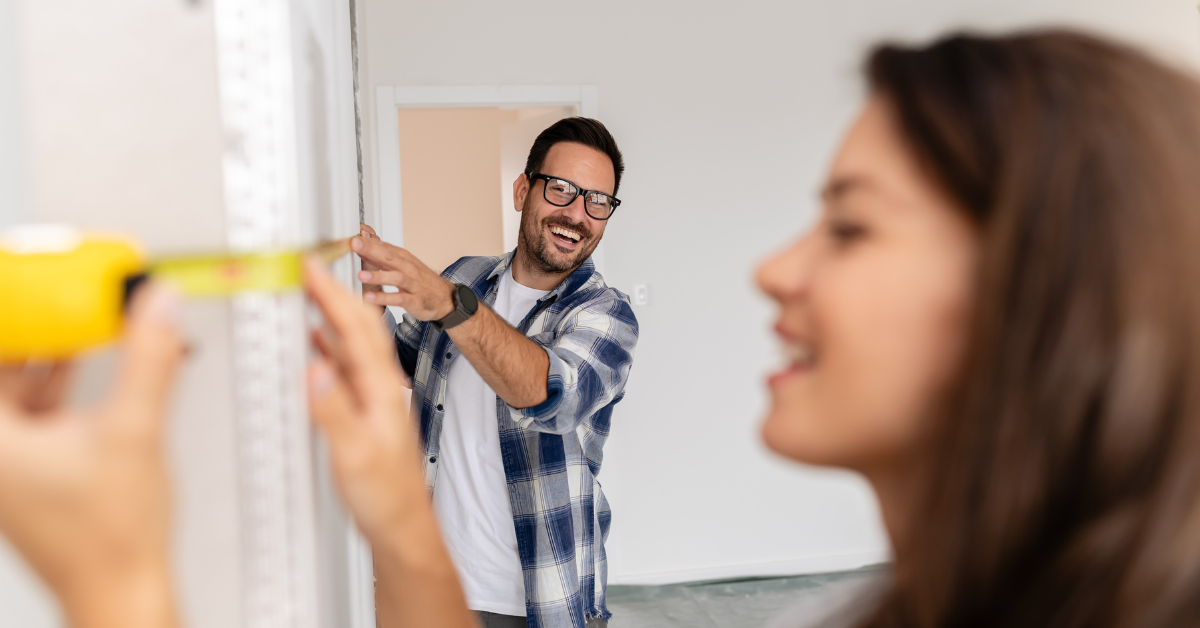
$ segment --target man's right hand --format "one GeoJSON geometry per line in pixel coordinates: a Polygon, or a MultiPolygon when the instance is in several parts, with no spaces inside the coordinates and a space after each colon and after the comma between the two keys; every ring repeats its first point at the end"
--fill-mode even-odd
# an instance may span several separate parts
{"type": "Polygon", "coordinates": [[[442,277],[441,273],[431,269],[409,251],[401,247],[390,244],[379,238],[359,237],[351,238],[351,247],[363,260],[367,260],[383,270],[359,272],[359,280],[395,287],[397,292],[386,293],[381,291],[364,293],[366,302],[384,306],[395,306],[404,308],[406,312],[422,322],[442,319],[454,311],[454,284],[442,277]]]}
{"type": "MultiPolygon", "coordinates": [[[[365,223],[360,223],[360,236],[365,240],[375,239],[376,240],[381,240],[374,229],[365,223]]],[[[378,266],[367,259],[360,257],[361,263],[360,271],[377,271],[382,269],[378,266]]],[[[378,284],[369,284],[363,283],[362,288],[364,297],[369,292],[383,292],[382,286],[378,284]]],[[[383,307],[376,304],[371,304],[379,313],[382,316],[383,307]]]]}

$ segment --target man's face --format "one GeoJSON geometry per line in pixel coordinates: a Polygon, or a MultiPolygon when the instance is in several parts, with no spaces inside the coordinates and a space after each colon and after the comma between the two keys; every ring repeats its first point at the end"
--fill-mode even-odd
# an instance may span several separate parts
{"type": "MultiPolygon", "coordinates": [[[[519,237],[519,244],[536,270],[548,274],[566,273],[581,265],[594,250],[602,238],[607,221],[592,219],[584,210],[582,195],[565,207],[558,207],[546,201],[544,193],[545,180],[528,181],[522,174],[514,187],[515,203],[522,213],[519,237]]],[[[606,154],[595,149],[576,143],[561,142],[551,147],[539,173],[571,181],[583,189],[612,194],[616,182],[612,162],[606,154]]]]}

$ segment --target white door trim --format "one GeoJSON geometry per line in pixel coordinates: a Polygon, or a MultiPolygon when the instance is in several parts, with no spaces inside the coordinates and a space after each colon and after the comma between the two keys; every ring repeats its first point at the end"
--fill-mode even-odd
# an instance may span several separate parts
{"type": "MultiPolygon", "coordinates": [[[[581,116],[594,118],[598,116],[598,93],[596,85],[461,85],[457,86],[381,86],[376,88],[375,129],[376,170],[375,175],[380,234],[384,240],[402,246],[403,242],[398,111],[404,108],[459,107],[514,107],[574,106],[581,116]]],[[[603,274],[604,246],[602,241],[592,256],[598,270],[603,274]]]]}

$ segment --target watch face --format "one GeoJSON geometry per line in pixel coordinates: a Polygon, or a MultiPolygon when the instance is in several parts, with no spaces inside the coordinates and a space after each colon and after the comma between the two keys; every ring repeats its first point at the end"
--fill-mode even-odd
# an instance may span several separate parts
{"type": "Polygon", "coordinates": [[[476,296],[469,286],[458,284],[456,289],[459,302],[464,310],[469,314],[473,314],[477,311],[478,303],[476,296]]]}

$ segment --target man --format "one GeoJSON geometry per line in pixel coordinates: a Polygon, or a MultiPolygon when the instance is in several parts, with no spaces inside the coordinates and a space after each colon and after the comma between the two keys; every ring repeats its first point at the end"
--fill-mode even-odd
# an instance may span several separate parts
{"type": "MultiPolygon", "coordinates": [[[[522,215],[517,249],[502,257],[463,257],[439,275],[403,249],[381,242],[367,226],[353,245],[363,260],[364,299],[373,304],[402,306],[406,312],[400,325],[387,313],[400,363],[412,379],[414,416],[419,416],[426,482],[470,606],[486,626],[603,627],[611,616],[605,602],[607,572],[604,545],[611,519],[608,504],[596,480],[614,405],[622,399],[639,330],[627,296],[608,286],[589,260],[619,202],[616,197],[624,162],[613,138],[600,122],[585,118],[563,119],[541,133],[530,150],[525,171],[513,184],[514,205],[522,215]],[[398,293],[382,293],[380,285],[396,286],[398,293]]],[[[380,601],[381,624],[387,626],[387,603],[380,601]]]]}

